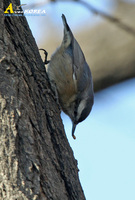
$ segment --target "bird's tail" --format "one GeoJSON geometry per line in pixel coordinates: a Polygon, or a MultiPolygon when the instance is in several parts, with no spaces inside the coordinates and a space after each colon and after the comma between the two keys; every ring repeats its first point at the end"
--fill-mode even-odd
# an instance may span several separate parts
{"type": "Polygon", "coordinates": [[[66,18],[64,14],[62,14],[62,19],[64,27],[66,30],[67,31],[71,31],[67,23],[67,22],[66,18]]]}

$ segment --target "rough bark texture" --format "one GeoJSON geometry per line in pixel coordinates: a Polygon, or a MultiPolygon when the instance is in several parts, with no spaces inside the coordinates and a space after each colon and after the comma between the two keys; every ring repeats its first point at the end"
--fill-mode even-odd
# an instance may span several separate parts
{"type": "MultiPolygon", "coordinates": [[[[52,200],[84,200],[85,198],[79,181],[78,174],[77,162],[74,158],[73,154],[66,137],[60,116],[60,112],[50,89],[50,87],[39,52],[26,20],[25,17],[4,17],[3,11],[8,7],[9,3],[8,1],[1,0],[0,5],[0,199],[5,200],[11,200],[15,199],[20,200],[27,199],[52,200]]],[[[16,0],[12,0],[11,3],[18,5],[21,3],[16,0]]]]}

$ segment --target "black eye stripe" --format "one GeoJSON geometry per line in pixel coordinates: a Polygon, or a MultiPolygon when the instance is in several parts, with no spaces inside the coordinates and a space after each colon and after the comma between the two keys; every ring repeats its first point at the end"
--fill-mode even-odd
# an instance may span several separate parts
{"type": "Polygon", "coordinates": [[[74,109],[74,114],[75,120],[76,122],[77,112],[80,101],[77,99],[76,98],[75,102],[74,106],[75,104],[74,109]]]}
{"type": "Polygon", "coordinates": [[[75,110],[74,112],[75,118],[77,115],[77,110],[75,110]]]}

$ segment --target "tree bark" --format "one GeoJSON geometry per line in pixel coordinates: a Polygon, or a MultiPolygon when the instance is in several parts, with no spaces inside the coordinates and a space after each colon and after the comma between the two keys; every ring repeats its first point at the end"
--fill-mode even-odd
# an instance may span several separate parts
{"type": "MultiPolygon", "coordinates": [[[[67,200],[84,200],[85,198],[79,181],[78,174],[77,162],[74,157],[65,134],[64,129],[60,115],[60,111],[56,103],[54,96],[51,91],[50,86],[45,70],[44,65],[39,54],[37,46],[24,16],[22,17],[17,16],[5,17],[3,11],[8,7],[9,3],[8,1],[1,0],[0,5],[0,199],[5,200],[15,199],[19,200],[28,199],[51,200],[49,199],[58,200],[62,199],[67,200]]],[[[20,3],[16,0],[12,0],[11,4],[20,5],[20,3]]]]}

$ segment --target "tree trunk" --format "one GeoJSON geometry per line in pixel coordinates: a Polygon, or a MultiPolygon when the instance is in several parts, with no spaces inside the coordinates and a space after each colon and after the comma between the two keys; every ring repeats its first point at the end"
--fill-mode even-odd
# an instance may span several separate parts
{"type": "MultiPolygon", "coordinates": [[[[79,181],[78,174],[77,162],[74,158],[73,153],[69,145],[68,141],[64,132],[64,128],[60,116],[60,111],[57,105],[54,97],[50,89],[50,86],[37,46],[24,16],[22,17],[17,16],[5,17],[3,12],[9,5],[8,1],[1,0],[0,5],[0,87],[0,199],[5,200],[15,199],[20,200],[27,199],[52,200],[84,200],[85,198],[79,181]]],[[[12,0],[13,5],[20,5],[20,3],[16,0],[12,0]]]]}

